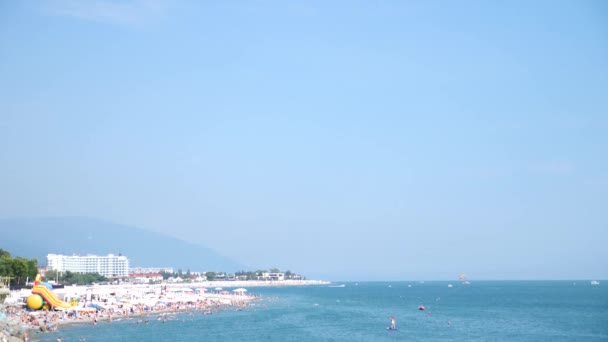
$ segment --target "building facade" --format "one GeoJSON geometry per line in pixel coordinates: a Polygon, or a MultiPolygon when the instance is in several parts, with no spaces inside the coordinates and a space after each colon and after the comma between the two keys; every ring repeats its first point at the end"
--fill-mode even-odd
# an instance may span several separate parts
{"type": "Polygon", "coordinates": [[[68,271],[76,273],[98,273],[106,277],[111,277],[115,276],[124,277],[128,276],[129,272],[129,261],[126,256],[109,254],[105,256],[91,255],[87,255],[83,256],[79,255],[72,255],[72,256],[56,254],[47,254],[47,269],[62,272],[68,271]]]}
{"type": "Polygon", "coordinates": [[[263,272],[261,277],[258,277],[258,280],[264,280],[277,281],[281,281],[285,280],[285,276],[283,272],[275,273],[277,272],[263,272]]]}
{"type": "Polygon", "coordinates": [[[140,273],[158,273],[163,272],[170,273],[174,273],[174,269],[171,267],[130,267],[129,270],[129,274],[140,273]]]}

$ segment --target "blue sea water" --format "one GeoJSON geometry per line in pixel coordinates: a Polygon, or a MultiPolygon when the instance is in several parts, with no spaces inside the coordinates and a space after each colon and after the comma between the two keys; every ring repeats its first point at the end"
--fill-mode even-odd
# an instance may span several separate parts
{"type": "Polygon", "coordinates": [[[448,282],[372,282],[344,283],[344,287],[317,286],[262,288],[249,288],[250,292],[261,295],[262,299],[249,308],[242,311],[231,309],[213,315],[181,314],[176,319],[165,323],[152,319],[149,325],[136,324],[136,319],[82,326],[64,327],[56,333],[36,335],[42,341],[55,341],[59,335],[65,341],[78,341],[79,337],[85,337],[89,341],[401,341],[608,341],[608,289],[607,285],[591,286],[589,281],[479,281],[467,286],[454,281],[452,289],[447,286],[448,282]],[[395,316],[398,330],[389,332],[390,316],[395,316]],[[424,311],[417,310],[420,305],[426,306],[424,311]]]}

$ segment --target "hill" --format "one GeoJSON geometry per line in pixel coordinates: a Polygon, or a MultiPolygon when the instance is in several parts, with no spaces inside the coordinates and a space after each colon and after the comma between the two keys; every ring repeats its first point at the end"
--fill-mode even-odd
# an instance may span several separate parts
{"type": "Polygon", "coordinates": [[[172,267],[176,270],[208,271],[213,270],[231,272],[244,268],[239,263],[221,255],[207,247],[195,244],[165,235],[137,228],[96,219],[77,217],[51,217],[53,218],[9,219],[0,219],[0,248],[9,251],[12,255],[28,258],[37,258],[40,265],[46,265],[46,255],[50,253],[71,255],[76,254],[122,254],[129,258],[131,267],[172,267]]]}

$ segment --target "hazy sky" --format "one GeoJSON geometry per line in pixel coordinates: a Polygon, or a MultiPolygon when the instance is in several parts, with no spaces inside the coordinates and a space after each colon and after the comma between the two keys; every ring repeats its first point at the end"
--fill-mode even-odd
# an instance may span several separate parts
{"type": "Polygon", "coordinates": [[[200,243],[253,267],[278,267],[328,279],[453,279],[463,271],[473,278],[608,278],[608,4],[604,1],[236,1],[58,0],[0,2],[0,217],[89,216],[145,228],[200,243]]]}

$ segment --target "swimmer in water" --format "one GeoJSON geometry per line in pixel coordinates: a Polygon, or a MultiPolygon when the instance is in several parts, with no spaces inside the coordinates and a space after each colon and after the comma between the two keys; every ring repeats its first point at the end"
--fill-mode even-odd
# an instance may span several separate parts
{"type": "Polygon", "coordinates": [[[391,316],[390,319],[390,328],[388,329],[392,330],[396,330],[396,322],[394,316],[391,316]]]}

